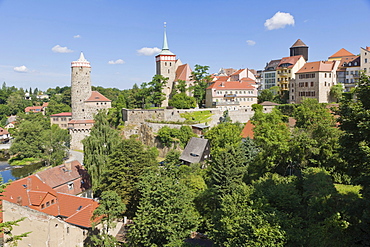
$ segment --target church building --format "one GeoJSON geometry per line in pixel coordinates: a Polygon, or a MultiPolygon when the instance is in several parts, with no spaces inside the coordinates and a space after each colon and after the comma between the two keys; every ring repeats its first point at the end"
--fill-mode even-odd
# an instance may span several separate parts
{"type": "Polygon", "coordinates": [[[86,60],[82,52],[78,60],[71,63],[71,95],[72,115],[72,119],[68,123],[68,127],[71,138],[71,149],[76,150],[83,150],[82,140],[89,135],[91,129],[94,123],[93,117],[99,110],[111,108],[111,100],[110,100],[98,92],[91,89],[91,82],[90,78],[91,68],[90,62],[86,60]]]}
{"type": "MultiPolygon", "coordinates": [[[[180,79],[186,82],[187,88],[193,86],[191,78],[191,74],[192,70],[188,64],[182,64],[181,60],[177,59],[176,55],[169,50],[167,39],[166,30],[165,28],[164,35],[163,46],[161,52],[155,57],[156,61],[156,74],[161,75],[166,78],[168,78],[167,82],[163,89],[163,93],[165,94],[165,99],[162,103],[162,107],[168,107],[168,101],[173,93],[174,88],[176,84],[180,79]]],[[[190,92],[187,93],[190,95],[190,92]]]]}

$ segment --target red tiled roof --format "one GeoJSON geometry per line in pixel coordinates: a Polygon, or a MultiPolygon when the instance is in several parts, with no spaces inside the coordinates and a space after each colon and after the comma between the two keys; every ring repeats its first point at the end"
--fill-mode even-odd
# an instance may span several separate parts
{"type": "Polygon", "coordinates": [[[273,102],[267,101],[265,101],[261,103],[258,105],[267,106],[275,106],[280,105],[280,104],[273,102]]]}
{"type": "Polygon", "coordinates": [[[82,120],[71,120],[67,123],[70,124],[93,124],[94,122],[94,120],[84,119],[82,120]]]}
{"type": "Polygon", "coordinates": [[[303,42],[301,39],[298,39],[291,47],[291,48],[294,47],[306,47],[308,46],[304,43],[303,42]]]}
{"type": "Polygon", "coordinates": [[[335,62],[331,61],[317,61],[315,62],[311,62],[307,63],[298,71],[295,73],[299,73],[316,72],[327,72],[332,71],[335,62]]]}
{"type": "Polygon", "coordinates": [[[286,68],[290,68],[294,66],[301,57],[304,57],[301,55],[296,55],[298,56],[294,56],[286,57],[282,58],[278,66],[277,67],[278,70],[282,64],[292,64],[287,67],[283,67],[286,68]]]}
{"type": "Polygon", "coordinates": [[[239,74],[245,70],[246,69],[240,69],[236,71],[231,75],[235,75],[239,74]]]}
{"type": "Polygon", "coordinates": [[[10,133],[5,129],[1,127],[0,128],[0,135],[6,135],[10,133]]]}
{"type": "Polygon", "coordinates": [[[245,90],[243,89],[251,90],[255,89],[255,87],[251,85],[255,84],[255,81],[251,79],[247,80],[248,79],[244,80],[244,79],[240,81],[224,81],[218,80],[215,82],[210,86],[206,89],[216,89],[220,90],[231,89],[240,89],[245,90]]]}
{"type": "Polygon", "coordinates": [[[72,115],[72,113],[70,112],[63,112],[61,113],[50,115],[50,117],[62,117],[60,116],[71,117],[72,115]]]}
{"type": "Polygon", "coordinates": [[[178,67],[176,71],[176,76],[175,81],[181,80],[186,81],[188,81],[190,79],[191,73],[191,69],[189,65],[187,64],[183,64],[178,67]]]}
{"type": "Polygon", "coordinates": [[[25,178],[14,181],[8,185],[3,193],[3,200],[5,200],[22,206],[26,206],[32,209],[54,216],[62,216],[66,218],[65,221],[75,225],[88,228],[91,227],[91,223],[90,219],[93,215],[93,211],[98,207],[98,203],[95,200],[57,192],[47,185],[34,175],[32,175],[25,178]],[[42,204],[43,208],[39,206],[42,204]]]}
{"type": "Polygon", "coordinates": [[[49,102],[44,102],[42,106],[43,107],[47,107],[49,104],[49,102]]]}
{"type": "Polygon", "coordinates": [[[355,55],[343,48],[341,49],[329,57],[330,58],[337,58],[349,56],[353,56],[355,55]]]}
{"type": "Polygon", "coordinates": [[[252,139],[254,138],[254,134],[253,129],[255,127],[250,120],[249,120],[244,127],[241,133],[242,138],[246,138],[248,137],[252,139]]]}
{"type": "Polygon", "coordinates": [[[111,100],[110,100],[97,91],[92,91],[91,96],[85,101],[88,102],[103,102],[101,101],[111,102],[111,100]]]}
{"type": "Polygon", "coordinates": [[[27,107],[25,108],[25,112],[41,112],[43,108],[42,106],[30,106],[32,107],[27,107]]]}

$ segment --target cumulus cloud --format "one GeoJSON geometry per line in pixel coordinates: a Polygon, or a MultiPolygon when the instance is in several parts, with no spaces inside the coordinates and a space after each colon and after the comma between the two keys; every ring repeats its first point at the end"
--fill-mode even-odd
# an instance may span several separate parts
{"type": "Polygon", "coordinates": [[[114,61],[114,60],[109,61],[108,64],[124,64],[125,62],[125,61],[121,59],[117,59],[117,60],[114,61]]]}
{"type": "Polygon", "coordinates": [[[266,20],[264,24],[264,25],[268,30],[272,30],[276,29],[285,28],[285,26],[290,25],[294,26],[295,20],[294,22],[294,17],[289,13],[280,12],[279,10],[272,18],[266,20]]]}
{"type": "Polygon", "coordinates": [[[74,51],[67,48],[68,47],[63,47],[59,45],[57,45],[53,47],[52,50],[53,52],[58,53],[70,53],[74,51]]]}
{"type": "Polygon", "coordinates": [[[248,40],[246,41],[249,46],[253,46],[257,43],[256,42],[252,40],[248,40]]]}
{"type": "Polygon", "coordinates": [[[80,35],[77,35],[73,36],[73,38],[81,38],[81,36],[80,35]]]}
{"type": "Polygon", "coordinates": [[[138,50],[137,51],[137,52],[139,55],[150,56],[157,54],[162,50],[157,47],[152,48],[146,47],[144,47],[138,50]]]}
{"type": "Polygon", "coordinates": [[[15,67],[12,69],[16,72],[22,73],[26,73],[30,71],[29,70],[26,66],[22,65],[23,66],[15,67]]]}

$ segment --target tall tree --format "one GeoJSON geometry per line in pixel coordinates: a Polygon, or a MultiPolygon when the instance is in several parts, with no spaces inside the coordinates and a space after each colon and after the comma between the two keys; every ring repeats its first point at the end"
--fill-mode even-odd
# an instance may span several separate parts
{"type": "Polygon", "coordinates": [[[111,128],[107,120],[105,111],[101,111],[94,116],[95,123],[91,130],[90,135],[83,140],[84,150],[84,163],[91,177],[92,181],[92,187],[94,192],[96,192],[98,187],[101,183],[103,174],[107,168],[108,158],[121,138],[117,130],[111,128]]]}
{"type": "Polygon", "coordinates": [[[46,130],[42,133],[42,137],[44,141],[44,160],[46,160],[48,164],[54,166],[59,165],[63,163],[63,158],[67,157],[70,139],[68,132],[69,131],[65,129],[61,129],[58,125],[53,124],[51,128],[46,130]]]}
{"type": "Polygon", "coordinates": [[[208,73],[209,66],[207,66],[195,65],[194,71],[192,71],[191,76],[191,78],[194,82],[194,86],[192,87],[193,95],[196,100],[200,108],[205,103],[206,89],[212,81],[210,76],[208,73]]]}
{"type": "Polygon", "coordinates": [[[158,169],[148,170],[143,176],[139,186],[142,196],[140,200],[137,214],[134,220],[134,224],[129,233],[129,246],[182,246],[184,239],[190,236],[190,233],[196,229],[198,218],[193,205],[192,198],[186,187],[170,174],[168,174],[167,169],[159,168],[158,169]]]}
{"type": "Polygon", "coordinates": [[[155,75],[152,80],[152,81],[148,83],[149,87],[149,90],[151,101],[154,105],[158,107],[161,106],[162,102],[165,98],[165,94],[163,93],[163,89],[167,82],[168,78],[166,78],[161,75],[155,75]]]}

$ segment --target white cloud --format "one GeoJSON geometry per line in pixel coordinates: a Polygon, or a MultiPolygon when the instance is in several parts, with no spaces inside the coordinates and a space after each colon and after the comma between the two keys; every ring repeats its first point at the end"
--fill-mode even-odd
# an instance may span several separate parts
{"type": "Polygon", "coordinates": [[[120,59],[116,60],[115,61],[113,60],[109,61],[108,64],[123,64],[126,62],[124,60],[120,59]]]}
{"type": "Polygon", "coordinates": [[[22,73],[26,73],[29,72],[28,68],[26,66],[22,65],[23,66],[15,67],[12,69],[16,72],[22,73]]]}
{"type": "Polygon", "coordinates": [[[285,26],[290,25],[294,26],[295,20],[294,22],[294,17],[289,13],[280,12],[279,10],[272,18],[266,20],[264,24],[264,25],[268,30],[272,30],[276,29],[285,28],[285,26]]]}
{"type": "Polygon", "coordinates": [[[157,54],[162,50],[157,47],[152,48],[146,47],[144,47],[138,50],[137,51],[137,52],[139,55],[150,56],[157,54]]]}
{"type": "Polygon", "coordinates": [[[70,53],[74,51],[72,50],[71,50],[66,47],[62,47],[59,45],[57,45],[53,47],[52,50],[53,52],[58,53],[70,53]]]}
{"type": "Polygon", "coordinates": [[[80,35],[77,35],[73,36],[73,38],[81,38],[81,36],[80,35]]]}
{"type": "Polygon", "coordinates": [[[246,41],[249,46],[253,46],[257,43],[256,42],[252,40],[248,40],[246,41]]]}

